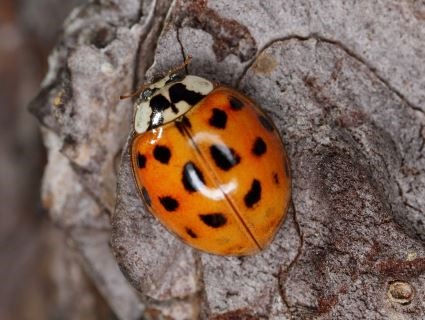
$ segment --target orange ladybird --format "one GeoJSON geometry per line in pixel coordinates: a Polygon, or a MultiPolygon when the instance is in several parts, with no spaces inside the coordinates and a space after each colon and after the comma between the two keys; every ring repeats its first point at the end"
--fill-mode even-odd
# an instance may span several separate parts
{"type": "Polygon", "coordinates": [[[268,116],[248,98],[234,89],[214,83],[198,76],[172,73],[160,80],[146,87],[141,93],[136,104],[134,127],[135,132],[131,145],[131,155],[133,172],[140,194],[149,210],[170,231],[190,246],[206,252],[221,255],[249,255],[264,249],[273,238],[286,214],[291,190],[291,182],[286,154],[278,131],[268,116]]]}

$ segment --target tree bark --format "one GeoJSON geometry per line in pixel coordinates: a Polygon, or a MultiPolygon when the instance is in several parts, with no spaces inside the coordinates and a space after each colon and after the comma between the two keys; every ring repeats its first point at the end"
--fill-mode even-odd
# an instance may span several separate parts
{"type": "Polygon", "coordinates": [[[423,319],[425,315],[425,63],[425,4],[414,0],[390,1],[225,1],[114,0],[92,2],[76,10],[66,21],[63,37],[50,57],[50,70],[31,109],[41,122],[50,159],[44,176],[43,199],[54,221],[61,225],[78,248],[90,276],[120,319],[158,319],[162,317],[173,319],[381,319],[395,318],[423,319]],[[188,72],[236,87],[261,105],[273,119],[283,138],[290,159],[293,182],[292,202],[288,216],[272,244],[260,254],[244,258],[212,256],[193,250],[168,233],[144,208],[132,176],[129,154],[132,132],[132,101],[117,98],[179,64],[189,54],[194,57],[188,72]],[[107,246],[111,234],[112,250],[107,246]]]}

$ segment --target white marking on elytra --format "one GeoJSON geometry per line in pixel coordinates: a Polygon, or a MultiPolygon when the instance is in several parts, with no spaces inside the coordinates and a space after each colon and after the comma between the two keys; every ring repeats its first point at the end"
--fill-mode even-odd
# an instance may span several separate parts
{"type": "Polygon", "coordinates": [[[233,179],[229,182],[225,184],[221,184],[218,188],[210,188],[205,185],[201,180],[198,175],[192,167],[188,172],[189,178],[194,188],[206,197],[216,201],[225,199],[226,194],[230,193],[237,189],[237,183],[235,179],[233,179]]]}
{"type": "MultiPolygon", "coordinates": [[[[237,182],[233,178],[230,182],[223,184],[219,185],[218,189],[211,189],[205,186],[196,174],[196,173],[189,172],[189,174],[196,187],[201,193],[210,198],[214,200],[219,200],[224,199],[226,194],[233,192],[238,186],[237,182]],[[218,198],[213,198],[216,196],[218,198]]],[[[213,143],[213,144],[226,146],[224,142],[219,135],[206,132],[199,132],[192,137],[193,141],[191,144],[192,148],[196,148],[198,143],[201,142],[213,143]]],[[[229,148],[222,148],[221,151],[225,153],[225,156],[229,159],[234,159],[229,148]]]]}
{"type": "Polygon", "coordinates": [[[193,140],[195,143],[202,142],[200,143],[204,142],[211,143],[219,145],[226,145],[219,135],[213,133],[205,132],[199,132],[194,135],[193,136],[193,140]]]}
{"type": "Polygon", "coordinates": [[[200,133],[196,133],[193,137],[194,144],[192,144],[192,148],[193,147],[199,142],[205,142],[215,144],[225,156],[229,161],[233,162],[234,156],[232,153],[230,148],[226,147],[226,145],[220,137],[219,135],[214,134],[206,132],[198,132],[200,133]]]}

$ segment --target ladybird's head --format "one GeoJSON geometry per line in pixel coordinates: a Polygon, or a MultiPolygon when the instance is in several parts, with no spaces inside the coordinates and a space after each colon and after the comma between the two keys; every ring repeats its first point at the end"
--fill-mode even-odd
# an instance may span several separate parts
{"type": "Polygon", "coordinates": [[[214,86],[212,82],[201,77],[190,75],[181,75],[177,73],[173,73],[154,83],[146,87],[141,93],[136,103],[136,110],[134,122],[134,128],[137,133],[142,133],[166,123],[170,122],[178,118],[188,111],[213,90],[214,86]]]}

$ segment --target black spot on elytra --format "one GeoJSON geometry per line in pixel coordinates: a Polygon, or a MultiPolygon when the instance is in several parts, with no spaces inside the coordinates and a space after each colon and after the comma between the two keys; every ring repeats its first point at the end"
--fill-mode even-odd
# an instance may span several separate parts
{"type": "Polygon", "coordinates": [[[156,146],[155,147],[153,153],[155,159],[164,164],[168,164],[169,161],[171,157],[171,152],[169,148],[165,146],[158,145],[156,146]]]}
{"type": "Polygon", "coordinates": [[[207,225],[210,227],[214,228],[218,228],[226,224],[227,220],[227,219],[224,214],[220,213],[211,213],[209,214],[200,214],[199,216],[202,221],[207,225]]]}
{"type": "Polygon", "coordinates": [[[230,105],[233,110],[239,110],[243,108],[244,106],[243,102],[241,101],[237,98],[233,96],[232,95],[229,99],[229,101],[230,105]]]}
{"type": "Polygon", "coordinates": [[[144,199],[146,204],[149,206],[151,206],[151,199],[145,187],[142,187],[142,195],[144,199]]]}
{"type": "Polygon", "coordinates": [[[267,146],[263,139],[261,137],[257,137],[255,141],[251,151],[256,155],[259,156],[263,155],[267,150],[267,146]]]}
{"type": "Polygon", "coordinates": [[[194,91],[188,90],[184,84],[180,83],[176,83],[169,88],[169,93],[171,102],[173,103],[177,103],[181,101],[184,101],[193,106],[194,105],[204,98],[204,95],[194,91]]]}
{"type": "Polygon", "coordinates": [[[161,112],[167,109],[172,104],[168,101],[169,100],[162,95],[163,94],[158,94],[151,99],[149,103],[152,110],[156,111],[161,112]]]}
{"type": "Polygon", "coordinates": [[[164,197],[159,197],[159,200],[164,209],[170,212],[171,212],[175,211],[178,207],[179,205],[178,201],[170,196],[166,196],[164,197]]]}
{"type": "Polygon", "coordinates": [[[185,135],[184,126],[181,121],[177,120],[174,123],[180,134],[185,135]]]}
{"type": "Polygon", "coordinates": [[[137,164],[138,168],[143,169],[141,168],[145,168],[146,164],[146,156],[141,154],[138,151],[137,158],[137,164]]]}
{"type": "Polygon", "coordinates": [[[279,177],[277,173],[275,171],[273,174],[273,180],[275,184],[279,184],[279,177]]]}
{"type": "Polygon", "coordinates": [[[186,116],[182,116],[182,123],[183,123],[185,127],[190,129],[192,126],[190,121],[186,116]]]}
{"type": "Polygon", "coordinates": [[[260,201],[261,197],[261,184],[259,180],[255,179],[254,179],[251,186],[250,190],[247,193],[244,198],[245,205],[249,208],[252,208],[256,203],[260,201]]]}
{"type": "Polygon", "coordinates": [[[260,122],[265,129],[271,132],[275,131],[274,130],[274,127],[270,120],[265,116],[263,115],[259,115],[258,117],[260,122]]]}
{"type": "Polygon", "coordinates": [[[210,153],[216,165],[221,169],[227,171],[240,162],[240,156],[231,148],[226,147],[228,146],[215,144],[210,146],[210,153]]]}
{"type": "Polygon", "coordinates": [[[226,112],[222,110],[217,108],[213,108],[212,110],[212,114],[209,120],[209,124],[214,127],[221,129],[224,129],[226,126],[227,120],[227,116],[226,112]]]}
{"type": "Polygon", "coordinates": [[[186,226],[185,230],[188,235],[192,238],[198,238],[197,234],[191,229],[187,227],[186,226]]]}
{"type": "Polygon", "coordinates": [[[184,187],[188,192],[193,192],[198,191],[199,183],[205,184],[204,178],[202,173],[199,169],[193,162],[189,161],[183,166],[182,180],[184,187]]]}
{"type": "Polygon", "coordinates": [[[191,129],[192,126],[190,120],[185,116],[181,116],[175,121],[175,125],[180,133],[180,134],[185,135],[186,135],[185,128],[186,130],[191,129]]]}

